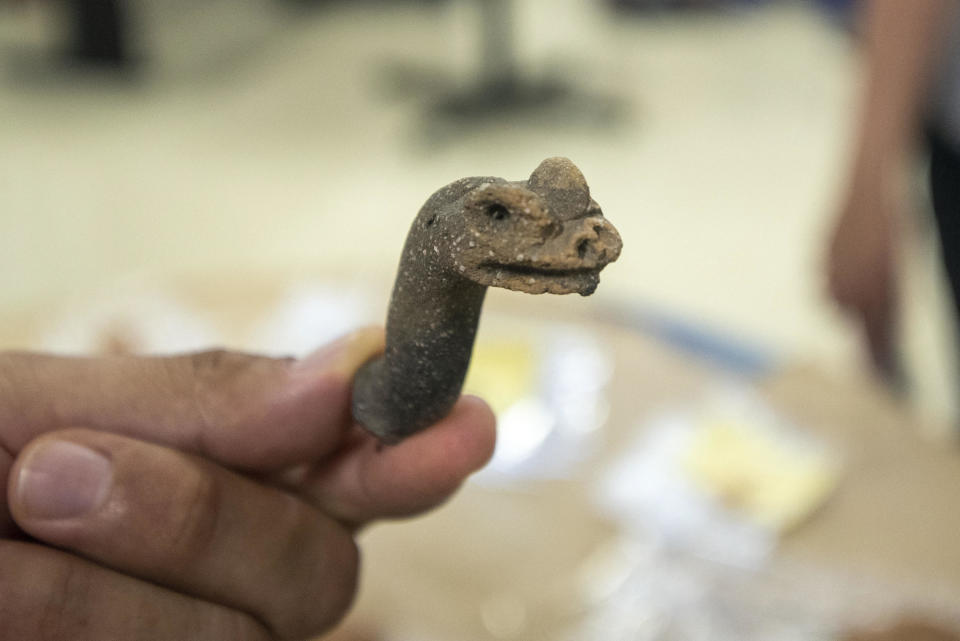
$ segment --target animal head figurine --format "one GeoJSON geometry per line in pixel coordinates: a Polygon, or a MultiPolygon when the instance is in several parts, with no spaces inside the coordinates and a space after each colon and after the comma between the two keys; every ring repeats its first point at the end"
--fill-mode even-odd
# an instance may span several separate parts
{"type": "Polygon", "coordinates": [[[589,295],[597,288],[600,270],[619,256],[622,244],[616,229],[605,219],[599,206],[591,197],[585,178],[577,167],[566,158],[550,158],[540,164],[527,181],[513,182],[491,177],[461,179],[435,193],[421,210],[414,224],[413,240],[427,250],[447,259],[452,272],[479,284],[537,294],[544,293],[589,295]]]}
{"type": "Polygon", "coordinates": [[[597,288],[600,270],[618,258],[623,243],[614,227],[605,219],[577,166],[563,157],[544,160],[527,181],[513,182],[491,177],[461,178],[433,194],[421,209],[408,234],[388,311],[386,354],[364,365],[354,378],[353,415],[357,421],[385,442],[396,442],[432,424],[447,414],[459,396],[469,363],[485,291],[490,285],[535,294],[545,293],[590,295],[597,288]]]}

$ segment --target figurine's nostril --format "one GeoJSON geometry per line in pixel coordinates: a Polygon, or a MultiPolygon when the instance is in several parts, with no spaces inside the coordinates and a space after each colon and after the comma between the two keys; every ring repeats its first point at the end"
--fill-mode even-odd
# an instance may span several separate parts
{"type": "Polygon", "coordinates": [[[589,247],[589,239],[586,238],[579,241],[577,245],[577,253],[579,258],[582,259],[586,257],[589,247]]]}

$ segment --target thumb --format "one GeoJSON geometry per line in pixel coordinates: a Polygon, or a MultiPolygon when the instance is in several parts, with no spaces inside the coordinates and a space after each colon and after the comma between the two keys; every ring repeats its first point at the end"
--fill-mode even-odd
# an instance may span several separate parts
{"type": "Polygon", "coordinates": [[[43,433],[68,427],[83,427],[122,434],[204,456],[226,465],[249,470],[265,471],[323,456],[336,445],[350,423],[350,388],[355,369],[383,349],[383,330],[370,327],[345,336],[300,361],[264,357],[221,350],[169,357],[139,357],[73,358],[23,353],[0,353],[0,447],[13,457],[30,441],[43,433]]]}

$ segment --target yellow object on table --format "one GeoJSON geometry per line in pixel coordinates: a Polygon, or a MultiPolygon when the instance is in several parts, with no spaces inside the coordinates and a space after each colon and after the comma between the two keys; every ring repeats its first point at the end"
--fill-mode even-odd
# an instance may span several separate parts
{"type": "Polygon", "coordinates": [[[512,340],[482,339],[477,342],[464,388],[467,393],[475,394],[484,398],[498,415],[521,399],[529,396],[534,392],[537,369],[537,356],[535,348],[528,340],[512,340]]]}
{"type": "Polygon", "coordinates": [[[718,499],[724,506],[773,531],[785,532],[798,525],[826,499],[838,481],[838,467],[828,452],[811,444],[795,442],[768,426],[740,417],[706,415],[702,418],[681,461],[684,472],[701,490],[718,499]]]}

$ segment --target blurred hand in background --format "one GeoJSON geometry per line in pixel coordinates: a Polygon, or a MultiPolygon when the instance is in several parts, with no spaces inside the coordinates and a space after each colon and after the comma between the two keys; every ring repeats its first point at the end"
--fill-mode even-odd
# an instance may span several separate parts
{"type": "Polygon", "coordinates": [[[832,298],[859,322],[873,366],[885,378],[890,379],[898,377],[898,366],[895,351],[895,334],[897,310],[897,275],[900,232],[906,201],[900,188],[900,174],[888,175],[881,172],[877,175],[854,179],[839,209],[829,250],[829,285],[832,298]]]}
{"type": "Polygon", "coordinates": [[[918,0],[912,3],[895,0],[864,0],[861,4],[861,32],[866,77],[859,115],[858,132],[845,196],[837,215],[828,257],[829,288],[834,299],[860,323],[874,367],[883,378],[896,383],[899,377],[895,345],[897,318],[897,264],[903,216],[906,205],[904,186],[921,136],[923,121],[929,114],[929,99],[956,11],[952,0],[918,0]]]}

